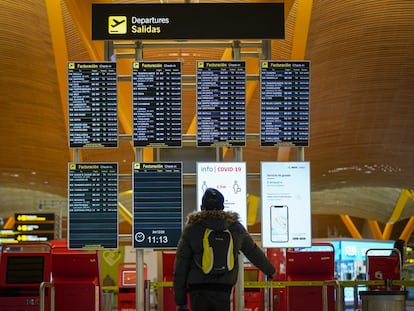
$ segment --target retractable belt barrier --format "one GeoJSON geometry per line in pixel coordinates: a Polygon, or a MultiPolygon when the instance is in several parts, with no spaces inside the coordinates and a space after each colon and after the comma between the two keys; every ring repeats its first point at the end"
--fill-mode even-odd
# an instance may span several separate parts
{"type": "MultiPolygon", "coordinates": [[[[325,283],[331,281],[271,281],[271,283],[267,281],[260,281],[256,282],[250,281],[252,282],[244,282],[244,288],[285,288],[291,286],[323,286],[327,284],[325,283]]],[[[365,281],[359,280],[354,281],[338,281],[342,287],[353,287],[357,284],[361,286],[374,285],[384,285],[384,280],[365,281]]],[[[150,284],[151,290],[156,290],[163,287],[173,287],[173,281],[165,282],[155,282],[151,281],[150,284]]],[[[408,287],[414,287],[414,281],[394,280],[396,281],[391,282],[395,285],[405,285],[408,287]]]]}
{"type": "MultiPolygon", "coordinates": [[[[336,296],[335,311],[344,311],[343,290],[346,287],[350,287],[354,288],[355,296],[357,299],[357,288],[363,286],[367,287],[370,286],[380,286],[390,282],[395,286],[399,286],[402,288],[407,288],[414,287],[414,281],[402,280],[359,280],[349,281],[328,280],[324,281],[272,281],[244,282],[244,288],[258,288],[265,289],[286,288],[291,286],[300,287],[309,287],[317,286],[323,288],[321,300],[323,299],[323,311],[328,311],[327,302],[327,287],[332,286],[336,288],[336,296]]],[[[166,287],[173,287],[173,281],[163,282],[156,282],[148,281],[146,285],[151,290],[155,290],[166,287]]],[[[358,298],[356,302],[358,305],[358,298]]]]}

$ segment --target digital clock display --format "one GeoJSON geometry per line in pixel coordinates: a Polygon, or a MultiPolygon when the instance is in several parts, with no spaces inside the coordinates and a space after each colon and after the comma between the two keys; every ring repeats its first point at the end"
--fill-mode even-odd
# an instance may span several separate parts
{"type": "Polygon", "coordinates": [[[159,235],[161,236],[149,236],[147,237],[148,243],[162,243],[160,244],[164,243],[164,244],[168,243],[168,236],[164,235],[159,235]]]}
{"type": "Polygon", "coordinates": [[[143,229],[145,230],[139,230],[135,233],[134,238],[134,240],[138,243],[159,244],[167,244],[169,243],[169,239],[167,235],[166,234],[165,230],[147,230],[143,229]]]}

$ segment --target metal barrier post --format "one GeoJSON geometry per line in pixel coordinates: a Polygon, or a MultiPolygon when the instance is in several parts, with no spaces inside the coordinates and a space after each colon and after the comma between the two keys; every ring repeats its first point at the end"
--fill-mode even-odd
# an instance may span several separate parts
{"type": "Polygon", "coordinates": [[[55,309],[55,289],[53,284],[49,282],[43,282],[40,284],[39,291],[39,306],[40,306],[39,310],[41,311],[45,311],[45,290],[46,288],[50,288],[50,311],[54,311],[55,309]]]}
{"type": "Polygon", "coordinates": [[[328,311],[328,286],[335,286],[335,310],[338,311],[344,311],[343,296],[342,286],[338,280],[334,280],[330,281],[325,281],[322,288],[323,309],[323,311],[328,311]]]}
{"type": "Polygon", "coordinates": [[[344,294],[344,289],[341,285],[341,284],[338,280],[334,281],[337,283],[336,298],[336,307],[337,311],[344,311],[345,307],[344,294]]]}
{"type": "Polygon", "coordinates": [[[101,310],[104,311],[112,311],[113,308],[114,292],[113,290],[102,290],[102,303],[101,310]]]}
{"type": "Polygon", "coordinates": [[[322,288],[322,301],[323,299],[322,306],[323,307],[322,311],[328,311],[328,297],[327,299],[328,284],[329,283],[325,282],[322,288]]]}
{"type": "Polygon", "coordinates": [[[238,280],[236,284],[234,289],[235,297],[235,310],[238,311],[243,311],[244,309],[244,279],[243,266],[244,264],[243,259],[243,255],[239,254],[237,260],[239,260],[238,280]]]}
{"type": "Polygon", "coordinates": [[[267,276],[265,276],[265,278],[266,286],[264,286],[263,293],[263,297],[264,311],[273,311],[273,296],[272,279],[267,276]]]}
{"type": "Polygon", "coordinates": [[[273,305],[274,296],[273,295],[273,281],[274,280],[270,279],[270,287],[269,291],[270,303],[270,311],[273,311],[274,310],[273,305]]]}
{"type": "Polygon", "coordinates": [[[145,289],[145,311],[150,311],[150,298],[151,282],[150,280],[146,280],[144,281],[145,289]]]}
{"type": "Polygon", "coordinates": [[[358,288],[358,283],[355,283],[354,288],[353,286],[354,290],[354,310],[358,310],[359,309],[359,305],[358,288]]]}

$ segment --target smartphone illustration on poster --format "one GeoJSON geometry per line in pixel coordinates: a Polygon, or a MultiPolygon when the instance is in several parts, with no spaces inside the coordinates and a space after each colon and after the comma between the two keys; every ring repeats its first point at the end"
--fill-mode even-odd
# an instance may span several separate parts
{"type": "Polygon", "coordinates": [[[288,206],[284,205],[273,205],[270,207],[271,231],[271,242],[288,242],[288,206]]]}

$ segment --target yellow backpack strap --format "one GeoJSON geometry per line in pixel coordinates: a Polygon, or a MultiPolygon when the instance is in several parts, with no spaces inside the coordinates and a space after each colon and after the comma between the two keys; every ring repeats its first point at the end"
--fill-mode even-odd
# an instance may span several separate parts
{"type": "Polygon", "coordinates": [[[234,247],[233,243],[233,239],[231,233],[228,229],[225,230],[229,235],[230,240],[229,238],[230,244],[229,242],[229,247],[227,255],[227,262],[228,270],[231,271],[234,267],[234,260],[235,260],[233,252],[234,247]]]}
{"type": "Polygon", "coordinates": [[[213,252],[211,246],[210,248],[209,240],[209,236],[212,231],[211,229],[207,228],[206,227],[203,237],[203,246],[202,265],[202,270],[204,273],[208,273],[211,271],[213,264],[213,252]]]}

